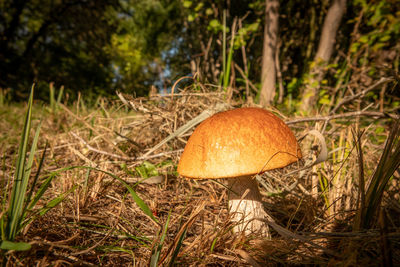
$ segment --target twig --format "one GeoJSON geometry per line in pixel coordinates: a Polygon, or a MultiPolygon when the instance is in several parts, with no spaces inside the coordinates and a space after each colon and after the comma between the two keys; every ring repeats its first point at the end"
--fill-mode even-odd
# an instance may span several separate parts
{"type": "Polygon", "coordinates": [[[250,81],[242,69],[235,63],[234,66],[239,73],[241,74],[242,78],[246,80],[250,86],[254,91],[256,94],[258,91],[258,90],[254,84],[250,81]]]}
{"type": "Polygon", "coordinates": [[[178,97],[187,96],[205,96],[216,95],[220,95],[224,93],[222,92],[208,92],[206,93],[185,93],[163,94],[164,95],[158,94],[154,95],[150,98],[163,98],[175,96],[180,96],[178,97]]]}
{"type": "Polygon", "coordinates": [[[356,112],[351,112],[326,116],[320,116],[312,117],[300,118],[292,120],[285,122],[285,123],[289,125],[303,122],[320,121],[330,121],[330,120],[343,118],[352,117],[366,116],[377,117],[381,118],[384,117],[397,118],[398,116],[397,115],[384,112],[368,111],[354,111],[356,112]]]}
{"type": "Polygon", "coordinates": [[[79,140],[90,150],[99,154],[107,155],[108,156],[122,160],[128,161],[132,161],[136,159],[133,157],[126,157],[115,154],[109,153],[105,151],[100,150],[93,147],[89,144],[82,138],[73,132],[71,132],[72,135],[79,140]]]}
{"type": "Polygon", "coordinates": [[[180,153],[183,152],[184,149],[177,149],[177,150],[162,152],[154,155],[148,156],[144,155],[137,158],[137,160],[145,160],[149,159],[156,158],[172,154],[176,153],[180,153]]]}
{"type": "Polygon", "coordinates": [[[343,98],[332,110],[330,113],[331,114],[335,114],[336,111],[343,105],[353,100],[358,98],[363,97],[369,92],[375,89],[381,85],[395,80],[394,78],[390,77],[391,78],[383,77],[380,80],[366,89],[354,95],[343,98]]]}
{"type": "Polygon", "coordinates": [[[170,93],[171,99],[172,100],[174,96],[175,88],[179,82],[183,80],[184,79],[190,79],[194,80],[194,77],[188,76],[184,76],[180,78],[179,78],[173,85],[171,89],[171,95],[170,93]]]}
{"type": "Polygon", "coordinates": [[[154,155],[148,156],[150,155],[145,155],[138,157],[125,157],[97,149],[93,147],[89,144],[83,139],[79,136],[73,132],[71,132],[72,135],[79,140],[91,151],[100,154],[107,155],[107,156],[121,160],[127,161],[131,161],[140,160],[138,161],[156,158],[168,155],[170,154],[179,153],[183,151],[183,149],[178,149],[178,150],[162,152],[154,155]]]}

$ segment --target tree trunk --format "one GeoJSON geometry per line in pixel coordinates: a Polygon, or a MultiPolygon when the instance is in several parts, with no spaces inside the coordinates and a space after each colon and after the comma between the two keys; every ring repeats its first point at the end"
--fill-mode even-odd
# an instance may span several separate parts
{"type": "Polygon", "coordinates": [[[275,56],[277,44],[278,34],[279,4],[279,0],[266,0],[265,20],[263,49],[262,64],[261,82],[260,103],[263,107],[271,104],[273,100],[275,95],[276,73],[275,60],[275,56]]]}
{"type": "Polygon", "coordinates": [[[316,104],[321,82],[324,76],[325,72],[324,70],[330,59],[333,51],[337,32],[346,9],[346,0],[333,0],[331,7],[329,9],[325,19],[317,52],[314,58],[313,65],[310,70],[308,80],[305,85],[305,89],[302,95],[300,110],[302,111],[306,111],[316,104]]]}

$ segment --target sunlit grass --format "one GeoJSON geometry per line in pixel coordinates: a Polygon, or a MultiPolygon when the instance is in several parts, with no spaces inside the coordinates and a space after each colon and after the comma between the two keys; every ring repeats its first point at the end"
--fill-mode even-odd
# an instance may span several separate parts
{"type": "MultiPolygon", "coordinates": [[[[31,106],[33,118],[43,117],[40,121],[32,119],[33,128],[39,127],[36,153],[30,153],[27,148],[26,164],[30,163],[29,156],[35,154],[25,199],[26,214],[13,242],[4,239],[2,246],[11,249],[15,244],[30,246],[33,254],[3,249],[3,254],[9,257],[19,257],[22,263],[31,264],[38,262],[55,263],[62,251],[70,263],[113,265],[128,264],[169,265],[178,264],[213,263],[236,264],[243,263],[236,251],[248,253],[260,262],[267,262],[264,255],[274,255],[273,262],[310,263],[327,264],[329,260],[317,249],[312,250],[304,249],[309,243],[282,236],[276,230],[271,231],[273,243],[264,243],[260,237],[235,236],[231,233],[226,206],[223,182],[214,183],[207,180],[191,181],[177,177],[176,168],[179,152],[145,160],[136,160],[156,144],[212,103],[226,100],[224,95],[209,102],[203,97],[177,97],[174,101],[162,98],[159,103],[153,99],[149,102],[144,99],[130,100],[137,110],[126,108],[121,103],[99,98],[90,104],[82,97],[74,103],[58,102],[54,93],[53,110],[50,103],[37,102],[31,106]],[[162,175],[162,183],[147,184],[146,179],[162,175]],[[39,248],[48,253],[48,258],[43,258],[39,248]],[[41,165],[42,174],[35,178],[35,174],[41,165]],[[130,160],[122,160],[112,155],[124,156],[130,160]],[[45,139],[49,146],[40,145],[45,139]],[[254,247],[253,240],[260,246],[254,247]]],[[[370,122],[370,118],[361,118],[359,124],[355,120],[331,121],[324,133],[329,153],[328,160],[312,168],[318,178],[316,194],[312,194],[313,187],[309,176],[305,176],[296,182],[297,176],[286,176],[278,181],[269,180],[271,188],[284,188],[284,184],[296,186],[275,194],[264,194],[265,204],[278,224],[306,239],[313,238],[322,232],[334,236],[314,242],[325,248],[329,247],[338,255],[344,251],[345,245],[338,245],[337,239],[348,243],[347,233],[363,240],[363,231],[353,228],[354,214],[359,211],[358,202],[359,190],[357,140],[354,129],[366,129],[362,138],[361,151],[363,155],[365,181],[364,204],[368,198],[377,200],[378,193],[396,184],[393,178],[388,179],[386,187],[381,185],[367,198],[371,178],[384,147],[384,139],[387,135],[388,120],[370,122]]],[[[18,140],[23,124],[23,106],[4,103],[10,107],[1,109],[3,119],[1,146],[2,160],[1,171],[8,177],[14,173],[13,158],[17,158],[18,140]],[[9,129],[10,135],[3,129],[9,129]]],[[[184,145],[185,136],[173,139],[153,153],[179,151],[184,145]]],[[[8,197],[11,193],[11,181],[2,180],[3,185],[9,184],[8,190],[2,191],[1,200],[3,205],[2,222],[6,223],[8,197]]],[[[315,124],[296,124],[293,128],[297,136],[301,136],[315,124]]],[[[375,250],[376,223],[372,223],[371,233],[375,237],[368,240],[375,250]]],[[[314,153],[302,143],[303,154],[314,153]]],[[[34,144],[35,136],[32,131],[27,144],[34,144]]],[[[385,166],[383,170],[395,168],[385,166]]]]}

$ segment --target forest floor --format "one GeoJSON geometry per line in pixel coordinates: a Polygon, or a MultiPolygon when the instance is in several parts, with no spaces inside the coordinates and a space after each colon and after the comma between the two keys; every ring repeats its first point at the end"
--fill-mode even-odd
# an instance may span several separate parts
{"type": "MultiPolygon", "coordinates": [[[[69,192],[61,203],[27,225],[16,240],[31,243],[32,249],[23,252],[7,251],[8,266],[146,266],[155,261],[160,265],[197,266],[230,266],[319,265],[381,265],[390,262],[394,265],[400,265],[400,192],[399,172],[395,172],[386,187],[379,213],[379,218],[370,229],[354,230],[354,222],[360,202],[359,169],[363,164],[366,186],[382,154],[392,120],[382,115],[359,112],[356,105],[349,104],[347,111],[327,116],[294,114],[288,109],[270,109],[287,123],[298,139],[304,156],[303,161],[287,168],[266,173],[259,177],[265,183],[260,188],[266,208],[277,224],[271,226],[271,240],[255,235],[246,236],[232,233],[232,226],[227,209],[227,191],[220,181],[206,180],[192,180],[179,177],[176,170],[180,155],[193,128],[163,145],[151,153],[146,153],[164,139],[204,111],[218,106],[227,109],[256,104],[236,102],[217,92],[186,91],[174,96],[157,96],[112,101],[100,98],[91,107],[82,99],[70,105],[58,104],[52,107],[37,100],[33,112],[33,129],[42,121],[37,158],[41,155],[47,141],[48,145],[38,185],[50,174],[55,176],[50,186],[38,203],[38,209],[57,196],[69,192]],[[124,185],[114,177],[119,177],[127,183],[147,205],[156,220],[144,212],[124,185]],[[301,171],[296,171],[316,160],[325,148],[328,152],[322,162],[301,171]],[[362,163],[356,148],[359,139],[363,157],[362,163]],[[362,131],[361,138],[356,137],[362,131]]],[[[0,174],[1,189],[6,187],[13,175],[26,106],[14,104],[3,104],[0,108],[0,152],[3,159],[0,174]]],[[[1,201],[6,202],[2,191],[1,201]]]]}

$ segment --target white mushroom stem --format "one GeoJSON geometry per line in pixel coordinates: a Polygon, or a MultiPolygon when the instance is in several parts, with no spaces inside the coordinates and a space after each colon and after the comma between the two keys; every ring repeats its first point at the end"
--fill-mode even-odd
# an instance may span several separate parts
{"type": "Polygon", "coordinates": [[[241,176],[243,177],[231,178],[227,178],[229,191],[228,195],[229,201],[229,210],[231,214],[231,219],[235,224],[233,230],[236,234],[242,232],[246,235],[253,233],[261,234],[265,237],[271,238],[270,236],[268,224],[262,219],[268,219],[269,215],[265,211],[261,199],[261,195],[259,191],[256,179],[251,176],[241,176]]]}

